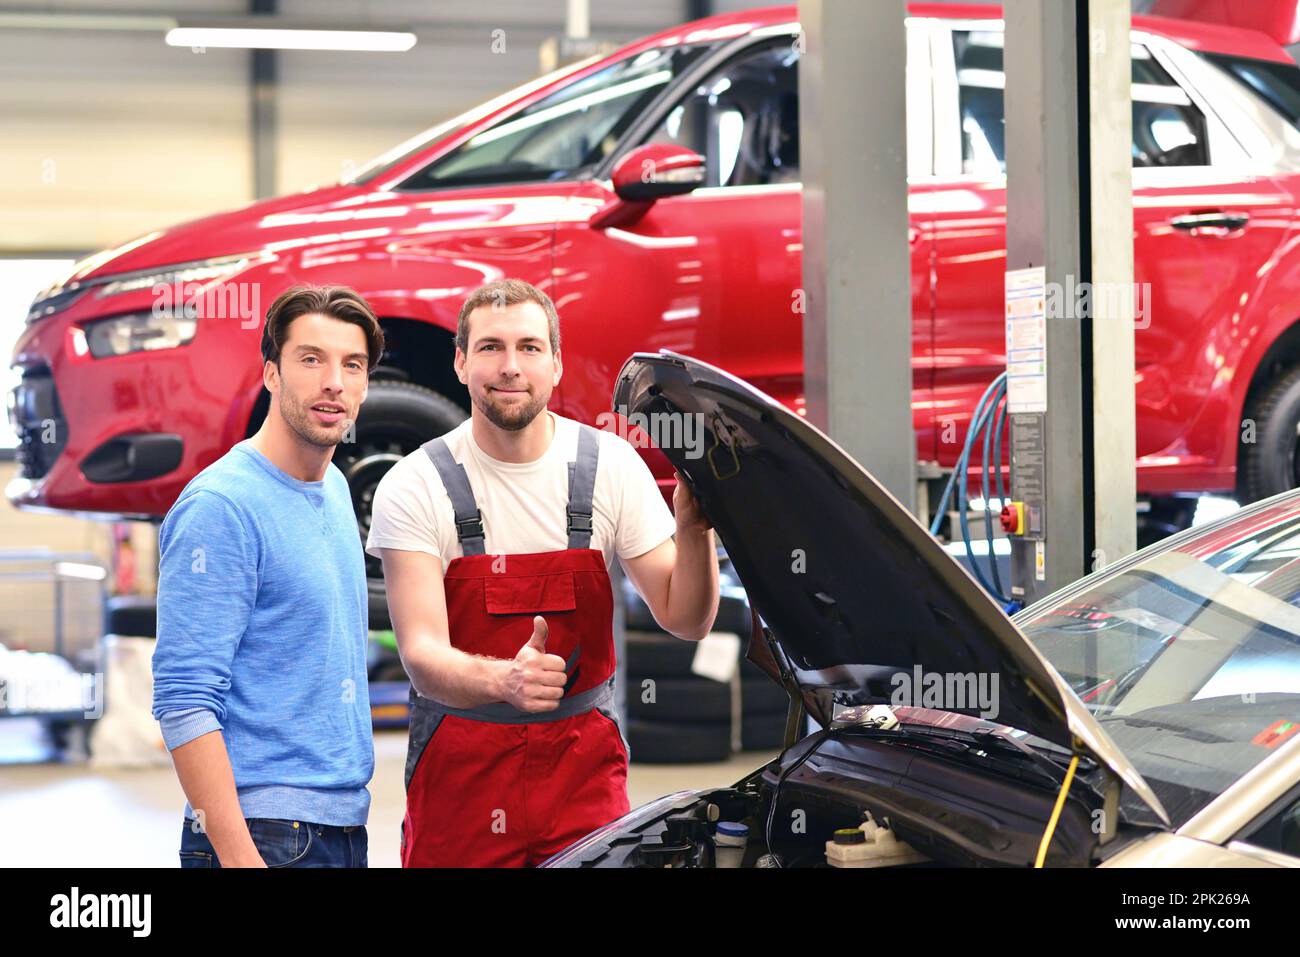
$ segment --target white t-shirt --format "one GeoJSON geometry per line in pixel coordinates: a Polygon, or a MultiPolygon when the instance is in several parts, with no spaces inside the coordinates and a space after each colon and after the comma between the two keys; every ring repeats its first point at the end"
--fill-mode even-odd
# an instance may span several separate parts
{"type": "MultiPolygon", "coordinates": [[[[526,463],[507,463],[487,456],[473,439],[470,419],[444,435],[453,458],[464,466],[473,493],[483,517],[486,553],[493,555],[555,551],[567,548],[568,463],[575,460],[580,424],[547,410],[555,426],[551,445],[539,459],[526,463]]],[[[633,446],[614,433],[601,431],[593,501],[593,533],[590,548],[602,550],[607,568],[611,568],[615,554],[622,559],[638,558],[675,534],[674,519],[647,465],[633,446]]],[[[430,553],[442,559],[444,568],[462,553],[456,534],[453,506],[437,471],[425,450],[418,448],[393,466],[376,487],[366,552],[379,558],[381,548],[430,553]]]]}

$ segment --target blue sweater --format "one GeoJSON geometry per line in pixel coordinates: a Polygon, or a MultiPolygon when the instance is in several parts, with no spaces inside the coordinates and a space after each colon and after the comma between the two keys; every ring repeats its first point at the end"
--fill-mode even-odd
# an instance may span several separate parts
{"type": "Polygon", "coordinates": [[[339,826],[367,823],[374,758],[367,678],[368,596],[363,554],[346,479],[332,463],[323,482],[304,482],[287,475],[244,440],[190,481],[166,517],[160,532],[157,645],[153,659],[154,685],[153,711],[170,750],[212,730],[223,730],[243,816],[290,819],[339,826]]]}

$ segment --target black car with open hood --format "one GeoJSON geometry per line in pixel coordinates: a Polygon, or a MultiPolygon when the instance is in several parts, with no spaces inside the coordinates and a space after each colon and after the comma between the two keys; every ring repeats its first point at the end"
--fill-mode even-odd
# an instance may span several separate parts
{"type": "MultiPolygon", "coordinates": [[[[670,848],[690,846],[691,823],[765,811],[770,832],[776,792],[797,794],[802,780],[817,793],[828,777],[814,768],[836,767],[839,794],[804,794],[804,806],[819,808],[827,826],[860,823],[865,810],[891,815],[895,826],[932,859],[957,863],[1021,864],[1030,862],[1073,755],[1083,762],[1090,785],[1075,779],[1049,862],[1087,865],[1116,833],[1115,813],[1100,835],[1088,823],[1099,809],[1116,810],[1122,788],[1156,829],[1169,822],[1157,796],[1039,651],[901,504],[827,436],[774,399],[719,369],[682,355],[665,352],[632,356],[620,372],[613,408],[634,423],[699,418],[704,444],[663,441],[684,429],[655,428],[661,449],[689,484],[722,541],[759,619],[748,656],[786,687],[822,730],[790,745],[778,761],[704,802],[680,795],[658,815],[661,826],[634,840],[600,838],[555,863],[569,865],[657,863],[670,848]],[[840,725],[873,704],[894,707],[901,722],[893,731],[840,725]],[[946,696],[941,702],[900,699],[900,688],[935,675],[946,696]],[[951,692],[974,688],[981,678],[996,691],[992,700],[953,700],[951,692]],[[871,800],[855,800],[849,781],[872,782],[871,800]],[[947,786],[960,799],[938,812],[938,793],[947,786]]],[[[815,841],[803,853],[786,843],[785,860],[823,861],[821,846],[815,841]]]]}

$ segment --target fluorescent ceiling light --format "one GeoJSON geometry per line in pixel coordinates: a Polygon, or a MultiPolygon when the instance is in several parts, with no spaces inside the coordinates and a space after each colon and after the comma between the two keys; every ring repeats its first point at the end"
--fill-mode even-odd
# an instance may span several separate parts
{"type": "Polygon", "coordinates": [[[177,47],[204,48],[241,48],[383,52],[402,52],[410,49],[416,44],[416,35],[407,32],[295,29],[179,27],[168,31],[165,37],[166,44],[177,47]]]}
{"type": "Polygon", "coordinates": [[[0,13],[0,28],[9,29],[59,30],[159,31],[177,27],[177,19],[170,17],[109,14],[104,15],[54,12],[44,13],[0,13]]]}

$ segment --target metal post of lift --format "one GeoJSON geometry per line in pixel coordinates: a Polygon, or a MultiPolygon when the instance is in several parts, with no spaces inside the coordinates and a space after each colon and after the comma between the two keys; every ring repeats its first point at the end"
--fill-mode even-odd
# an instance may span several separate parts
{"type": "MultiPolygon", "coordinates": [[[[278,52],[270,49],[252,49],[250,53],[250,135],[252,151],[252,185],[255,198],[268,198],[277,195],[277,160],[278,114],[277,109],[279,74],[278,52]]],[[[257,17],[273,18],[278,11],[278,0],[250,0],[250,12],[257,17]]]]}
{"type": "Polygon", "coordinates": [[[804,386],[808,417],[856,458],[909,509],[915,510],[916,446],[912,415],[911,273],[908,234],[905,98],[906,38],[904,0],[875,0],[868,4],[838,0],[800,0],[799,11],[804,47],[799,65],[800,149],[803,212],[804,386]]]}
{"type": "MultiPolygon", "coordinates": [[[[1074,4],[1010,0],[1005,5],[1005,107],[1007,174],[1007,271],[1043,267],[1046,295],[1043,410],[1011,412],[1012,500],[1023,504],[1027,518],[1024,535],[1012,535],[1012,597],[1027,603],[1135,549],[1135,426],[1131,163],[1130,0],[1077,0],[1074,4]],[[1090,283],[1089,309],[1069,296],[1090,283]]],[[[1017,381],[1009,379],[1010,397],[1016,396],[1017,381]]],[[[1017,371],[1009,351],[1009,374],[1017,371]]]]}

